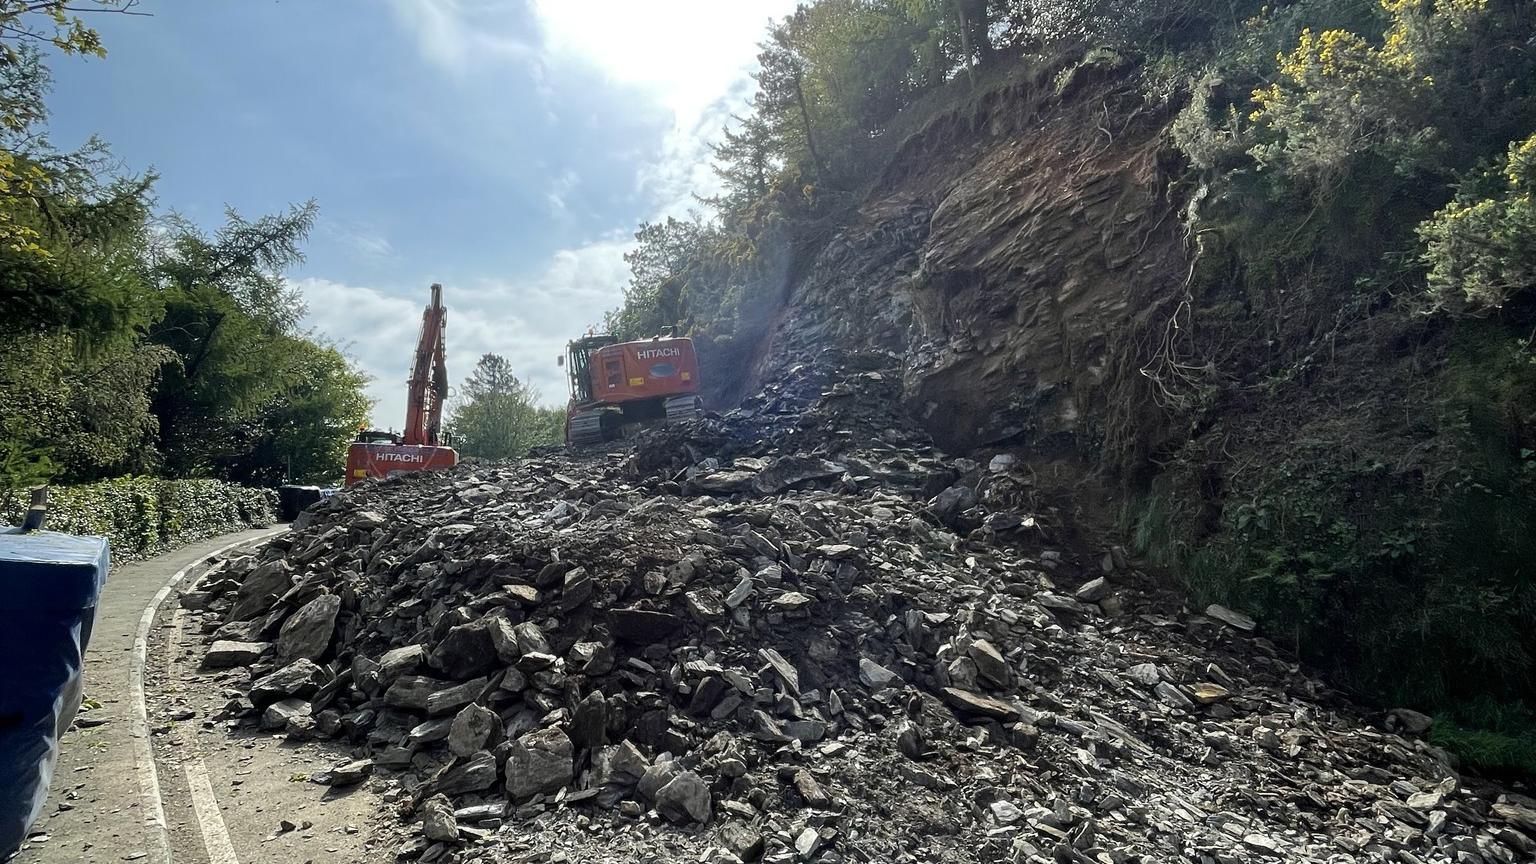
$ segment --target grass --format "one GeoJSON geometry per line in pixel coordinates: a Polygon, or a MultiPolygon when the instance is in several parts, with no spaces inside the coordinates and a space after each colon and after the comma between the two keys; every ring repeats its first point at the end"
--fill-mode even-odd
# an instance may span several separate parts
{"type": "Polygon", "coordinates": [[[1451,714],[1438,716],[1430,734],[1430,741],[1454,754],[1464,765],[1484,774],[1502,777],[1536,777],[1536,713],[1522,703],[1500,703],[1480,699],[1451,714]]]}

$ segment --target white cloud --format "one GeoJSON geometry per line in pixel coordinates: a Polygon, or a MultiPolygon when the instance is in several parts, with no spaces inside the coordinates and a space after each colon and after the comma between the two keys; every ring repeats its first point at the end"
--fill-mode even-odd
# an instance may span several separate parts
{"type": "Polygon", "coordinates": [[[510,12],[522,4],[503,0],[391,0],[390,5],[398,21],[415,35],[420,49],[427,59],[456,75],[466,75],[487,61],[530,60],[537,54],[532,46],[506,33],[503,24],[510,12]]]}
{"type": "Polygon", "coordinates": [[[546,194],[546,201],[549,205],[552,212],[558,215],[563,215],[568,207],[568,197],[576,188],[580,181],[579,175],[573,170],[567,169],[552,180],[549,185],[549,190],[546,194]]]}
{"type": "Polygon", "coordinates": [[[394,248],[386,236],[377,228],[369,224],[327,216],[322,214],[318,220],[317,231],[321,236],[334,241],[346,248],[358,258],[375,262],[386,261],[394,257],[394,248]]]}
{"type": "Polygon", "coordinates": [[[631,0],[531,0],[543,37],[543,49],[549,63],[578,62],[597,68],[613,83],[637,88],[671,112],[673,121],[658,152],[642,167],[636,183],[656,207],[655,216],[682,216],[693,204],[692,193],[709,194],[717,190],[717,181],[708,166],[708,143],[717,140],[722,126],[746,104],[759,47],[770,22],[794,11],[796,0],[731,0],[666,0],[642,4],[631,0]]]}
{"type": "Polygon", "coordinates": [[[548,106],[553,98],[548,82],[553,70],[575,67],[595,71],[614,87],[639,94],[642,100],[671,113],[672,121],[656,153],[649,154],[634,181],[653,209],[639,217],[681,216],[693,205],[692,194],[717,192],[717,181],[708,167],[709,143],[718,139],[720,129],[747,104],[758,48],[770,23],[794,11],[795,0],[412,0],[392,0],[397,19],[414,33],[422,56],[457,77],[477,71],[495,75],[510,61],[529,72],[548,106]],[[508,32],[526,3],[540,36],[537,46],[508,32]]]}

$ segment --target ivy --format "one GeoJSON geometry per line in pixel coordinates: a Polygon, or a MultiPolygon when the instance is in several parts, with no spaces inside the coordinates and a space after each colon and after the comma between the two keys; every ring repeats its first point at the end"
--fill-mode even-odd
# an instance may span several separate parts
{"type": "MultiPolygon", "coordinates": [[[[51,488],[46,529],[65,533],[107,536],[116,562],[141,559],[177,546],[242,529],[270,525],[276,521],[276,492],[212,480],[166,480],[148,477],[126,477],[87,485],[51,488]]],[[[21,489],[0,490],[0,523],[18,524],[26,511],[30,496],[21,489]]]]}

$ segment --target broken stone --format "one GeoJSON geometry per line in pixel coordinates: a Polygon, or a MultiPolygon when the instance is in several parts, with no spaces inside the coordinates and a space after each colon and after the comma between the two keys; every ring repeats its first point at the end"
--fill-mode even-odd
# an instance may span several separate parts
{"type": "Polygon", "coordinates": [[[450,751],[458,756],[466,757],[485,749],[490,744],[498,743],[493,739],[499,738],[502,725],[501,718],[494,712],[479,705],[471,704],[461,709],[453,720],[447,737],[450,751]]]}
{"type": "Polygon", "coordinates": [[[732,855],[744,862],[755,862],[763,856],[765,846],[762,834],[745,824],[733,820],[724,822],[720,827],[719,838],[721,845],[732,855]]]}
{"type": "Polygon", "coordinates": [[[608,674],[614,668],[614,658],[610,648],[599,642],[579,642],[572,646],[568,661],[568,668],[577,673],[592,676],[608,674]]]}
{"type": "Polygon", "coordinates": [[[243,621],[265,614],[277,600],[292,587],[292,570],[287,562],[281,559],[266,562],[255,568],[245,579],[238,591],[236,601],[229,614],[230,620],[243,621]]]}
{"type": "Polygon", "coordinates": [[[262,714],[261,723],[262,729],[275,730],[285,729],[294,718],[302,716],[308,716],[310,712],[310,703],[297,698],[286,698],[268,705],[262,714]]]}
{"type": "Polygon", "coordinates": [[[451,628],[430,655],[429,662],[433,668],[457,680],[464,680],[482,675],[498,665],[500,659],[491,634],[491,622],[485,618],[451,628]]]}
{"type": "Polygon", "coordinates": [[[255,642],[215,641],[209,648],[204,657],[203,665],[207,668],[226,668],[238,666],[246,666],[256,662],[270,647],[269,643],[255,642]]]}
{"type": "Polygon", "coordinates": [[[866,657],[859,660],[859,676],[861,683],[873,690],[878,691],[889,687],[901,685],[901,679],[897,674],[866,657]]]}
{"type": "Polygon", "coordinates": [[[1191,691],[1195,701],[1203,705],[1209,705],[1229,698],[1231,694],[1227,689],[1215,683],[1206,682],[1195,685],[1191,691]]]}
{"type": "Polygon", "coordinates": [[[415,673],[426,662],[426,652],[423,646],[414,644],[388,651],[380,657],[378,673],[380,684],[387,687],[402,675],[415,673]]]}
{"type": "Polygon", "coordinates": [[[653,644],[667,641],[679,631],[683,620],[673,614],[637,608],[612,609],[610,613],[610,622],[614,635],[628,642],[642,644],[653,644]]]}
{"type": "Polygon", "coordinates": [[[967,648],[967,654],[976,665],[977,673],[984,681],[999,689],[1006,689],[1012,685],[1013,677],[1012,671],[999,651],[988,640],[976,639],[967,648]]]}
{"type": "Polygon", "coordinates": [[[326,677],[324,670],[311,660],[302,659],[293,662],[258,679],[251,685],[249,695],[255,707],[263,707],[273,702],[289,697],[308,698],[316,694],[326,677]]]}
{"type": "Polygon", "coordinates": [[[431,782],[431,787],[436,791],[450,795],[456,795],[471,792],[479,792],[489,789],[495,785],[498,778],[497,758],[490,751],[481,751],[451,765],[431,782]]]}
{"type": "Polygon", "coordinates": [[[1114,588],[1105,577],[1098,577],[1082,585],[1074,594],[1076,599],[1085,603],[1095,603],[1109,596],[1114,588]]]}
{"type": "Polygon", "coordinates": [[[385,705],[426,713],[429,697],[448,686],[445,682],[422,676],[410,675],[402,675],[385,692],[385,705]]]}
{"type": "Polygon", "coordinates": [[[337,614],[340,609],[340,598],[330,594],[324,594],[312,600],[296,612],[283,624],[277,642],[277,653],[281,661],[300,659],[316,660],[324,653],[332,638],[337,614]]]}
{"type": "Polygon", "coordinates": [[[361,782],[371,776],[374,768],[374,762],[369,759],[361,759],[341,764],[326,773],[325,784],[334,787],[342,787],[354,785],[361,782]]]}
{"type": "Polygon", "coordinates": [[[691,821],[701,823],[708,822],[712,814],[712,808],[709,787],[698,775],[690,771],[683,771],[678,773],[655,793],[655,805],[658,812],[668,820],[679,823],[691,821]]]}
{"type": "Polygon", "coordinates": [[[430,840],[442,842],[457,842],[459,835],[458,824],[451,801],[444,794],[437,794],[427,799],[421,806],[423,835],[430,840]]]}
{"type": "Polygon", "coordinates": [[[1021,713],[1015,706],[1000,700],[952,687],[942,689],[943,699],[964,716],[981,717],[1006,722],[1017,720],[1021,717],[1021,713]]]}
{"type": "Polygon", "coordinates": [[[540,794],[553,794],[570,783],[573,776],[574,748],[569,738],[559,729],[550,728],[525,734],[514,742],[508,756],[506,770],[506,790],[514,801],[522,801],[540,794]]]}
{"type": "Polygon", "coordinates": [[[799,672],[778,652],[771,648],[763,648],[758,650],[758,656],[765,661],[787,688],[792,695],[799,695],[800,691],[799,672]]]}
{"type": "Polygon", "coordinates": [[[1256,628],[1256,623],[1252,618],[1217,604],[1211,604],[1205,610],[1206,615],[1222,622],[1233,628],[1243,632],[1253,632],[1256,628]]]}
{"type": "Polygon", "coordinates": [[[477,699],[485,690],[488,683],[487,679],[479,678],[451,687],[436,690],[427,695],[424,706],[427,713],[434,716],[451,712],[477,699]]]}

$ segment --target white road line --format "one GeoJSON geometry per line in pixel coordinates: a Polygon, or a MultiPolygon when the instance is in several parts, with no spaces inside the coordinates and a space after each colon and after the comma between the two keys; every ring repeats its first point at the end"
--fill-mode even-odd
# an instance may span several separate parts
{"type": "Polygon", "coordinates": [[[209,864],[239,864],[228,830],[222,818],[204,761],[200,758],[195,758],[184,765],[187,780],[209,864]]]}
{"type": "MultiPolygon", "coordinates": [[[[194,810],[210,864],[239,864],[227,827],[222,817],[204,760],[196,754],[196,737],[183,727],[177,732],[182,752],[195,754],[182,763],[194,810]]],[[[186,611],[178,606],[172,616],[172,623],[168,639],[166,657],[167,678],[172,681],[179,680],[178,661],[186,611]]]]}
{"type": "Polygon", "coordinates": [[[264,540],[288,529],[284,528],[228,544],[201,557],[176,572],[157,593],[146,608],[140,620],[130,664],[129,694],[136,726],[132,732],[136,770],[139,776],[144,820],[151,846],[151,864],[171,864],[170,844],[159,780],[154,760],[148,722],[144,683],[150,629],[160,606],[191,570],[212,558],[239,546],[264,540]]]}

